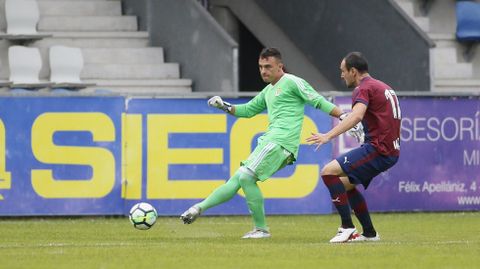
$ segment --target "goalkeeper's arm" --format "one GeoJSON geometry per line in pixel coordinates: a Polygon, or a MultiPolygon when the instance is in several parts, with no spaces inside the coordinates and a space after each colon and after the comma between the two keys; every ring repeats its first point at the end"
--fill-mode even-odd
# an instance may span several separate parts
{"type": "Polygon", "coordinates": [[[340,117],[341,121],[341,122],[332,129],[326,134],[326,135],[329,141],[330,140],[347,131],[355,127],[362,120],[367,108],[367,106],[362,103],[356,103],[353,108],[351,113],[347,115],[343,116],[340,117]]]}
{"type": "Polygon", "coordinates": [[[343,120],[342,116],[347,114],[348,113],[344,113],[338,106],[336,106],[330,111],[329,115],[336,118],[340,118],[340,120],[343,120]]]}
{"type": "Polygon", "coordinates": [[[228,102],[222,100],[222,98],[218,96],[214,96],[207,101],[208,105],[222,110],[227,113],[234,115],[235,113],[235,107],[228,102]]]}

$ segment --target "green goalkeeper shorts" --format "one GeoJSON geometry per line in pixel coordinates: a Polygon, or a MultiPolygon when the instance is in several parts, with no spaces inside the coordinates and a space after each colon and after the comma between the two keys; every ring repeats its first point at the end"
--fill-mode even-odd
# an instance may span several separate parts
{"type": "Polygon", "coordinates": [[[260,181],[264,181],[273,175],[273,174],[287,165],[293,162],[293,154],[288,151],[281,146],[271,142],[267,142],[258,144],[254,151],[250,155],[247,160],[241,162],[241,164],[245,167],[254,172],[257,177],[260,181]]]}

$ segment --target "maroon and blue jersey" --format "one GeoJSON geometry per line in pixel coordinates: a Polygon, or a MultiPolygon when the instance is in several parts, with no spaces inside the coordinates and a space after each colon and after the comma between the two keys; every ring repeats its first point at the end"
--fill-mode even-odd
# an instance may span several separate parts
{"type": "Polygon", "coordinates": [[[383,82],[370,77],[362,78],[360,83],[354,90],[352,94],[352,107],[359,102],[364,104],[368,107],[362,121],[364,127],[365,137],[365,143],[371,144],[381,155],[390,156],[399,156],[400,150],[400,134],[401,114],[400,105],[397,97],[393,89],[383,82]]]}

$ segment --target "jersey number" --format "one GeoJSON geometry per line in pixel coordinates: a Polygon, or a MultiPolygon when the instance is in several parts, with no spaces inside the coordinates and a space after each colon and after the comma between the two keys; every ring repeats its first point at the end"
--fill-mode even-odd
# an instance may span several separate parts
{"type": "Polygon", "coordinates": [[[394,91],[395,90],[387,89],[386,88],[385,93],[386,99],[389,100],[392,108],[393,116],[394,119],[401,119],[401,112],[398,99],[394,91]]]}

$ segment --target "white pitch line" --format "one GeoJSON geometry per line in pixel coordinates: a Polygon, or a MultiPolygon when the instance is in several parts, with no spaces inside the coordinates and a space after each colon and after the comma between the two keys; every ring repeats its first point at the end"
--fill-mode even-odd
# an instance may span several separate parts
{"type": "Polygon", "coordinates": [[[423,245],[421,246],[426,245],[430,246],[435,245],[460,245],[479,244],[479,242],[464,240],[458,240],[454,241],[435,241],[415,242],[401,241],[397,241],[363,242],[359,242],[351,243],[353,242],[338,243],[334,244],[326,242],[311,243],[308,245],[325,245],[340,246],[344,246],[348,245],[351,246],[358,245],[356,246],[367,245],[371,246],[376,245],[385,245],[389,246],[402,245],[416,245],[414,246],[423,245]]]}
{"type": "MultiPolygon", "coordinates": [[[[77,244],[73,243],[52,243],[30,244],[6,244],[0,245],[0,249],[15,248],[22,248],[29,247],[34,248],[43,247],[51,248],[74,247],[112,247],[135,246],[142,246],[163,245],[167,244],[159,242],[157,243],[131,243],[119,242],[117,243],[90,243],[92,244],[81,243],[77,244]]],[[[323,245],[340,246],[346,246],[348,245],[353,246],[370,245],[368,246],[379,245],[389,245],[391,246],[400,245],[465,245],[474,244],[479,242],[464,240],[456,240],[454,241],[440,241],[414,242],[400,241],[402,242],[391,242],[387,241],[375,242],[342,243],[337,244],[333,244],[326,242],[311,243],[307,243],[304,245],[317,246],[323,245]]],[[[277,243],[282,244],[282,241],[277,243]]],[[[303,245],[302,243],[299,244],[303,245]]]]}
{"type": "Polygon", "coordinates": [[[24,244],[20,243],[16,244],[6,244],[0,245],[0,249],[26,247],[50,247],[54,248],[59,247],[107,247],[128,246],[137,246],[141,245],[144,246],[148,244],[142,243],[128,243],[120,242],[118,243],[90,243],[92,244],[85,243],[81,243],[77,244],[73,243],[52,243],[30,244],[24,244]]]}

